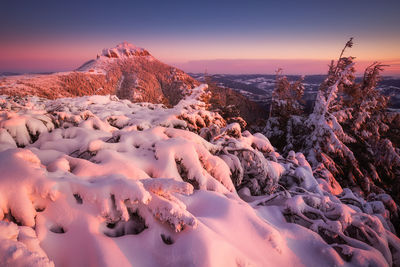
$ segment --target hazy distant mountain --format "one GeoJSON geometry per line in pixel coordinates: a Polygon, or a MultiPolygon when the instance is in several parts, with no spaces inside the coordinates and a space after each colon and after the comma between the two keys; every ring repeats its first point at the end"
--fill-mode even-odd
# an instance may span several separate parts
{"type": "MultiPolygon", "coordinates": [[[[275,87],[275,75],[257,74],[242,74],[238,75],[230,74],[216,74],[212,75],[209,75],[210,79],[219,85],[219,86],[231,88],[246,96],[251,100],[259,103],[265,105],[270,102],[271,94],[275,87]]],[[[400,109],[400,78],[387,76],[379,83],[378,89],[382,90],[383,94],[387,96],[391,96],[391,100],[388,107],[400,109]]],[[[316,96],[319,85],[322,83],[326,76],[324,75],[305,75],[304,80],[305,92],[304,99],[309,110],[311,110],[311,106],[316,96]]],[[[204,81],[204,74],[189,74],[200,81],[204,81]]],[[[297,80],[302,76],[298,75],[286,75],[289,81],[297,80]]]]}

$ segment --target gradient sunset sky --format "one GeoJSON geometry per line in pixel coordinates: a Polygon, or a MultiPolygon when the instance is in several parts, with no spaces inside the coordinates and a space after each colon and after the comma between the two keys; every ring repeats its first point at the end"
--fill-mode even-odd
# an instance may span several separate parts
{"type": "Polygon", "coordinates": [[[38,72],[45,71],[61,71],[75,69],[84,62],[95,57],[103,48],[112,47],[124,40],[145,48],[160,60],[192,72],[202,72],[206,69],[212,73],[271,73],[280,66],[289,74],[304,74],[325,73],[330,59],[336,59],[345,42],[352,36],[355,38],[355,45],[348,54],[358,57],[360,70],[365,64],[376,60],[391,64],[384,75],[400,75],[400,1],[282,1],[154,1],[150,0],[138,1],[32,1],[2,0],[0,10],[0,71],[38,72]]]}

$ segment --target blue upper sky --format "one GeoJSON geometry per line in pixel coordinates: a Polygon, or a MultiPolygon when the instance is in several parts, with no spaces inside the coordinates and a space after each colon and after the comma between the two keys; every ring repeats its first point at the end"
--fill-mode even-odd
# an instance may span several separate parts
{"type": "Polygon", "coordinates": [[[50,68],[53,61],[55,69],[68,68],[94,56],[101,48],[113,46],[125,40],[146,48],[155,56],[167,62],[183,62],[193,60],[228,59],[329,59],[335,56],[350,36],[355,36],[356,44],[353,53],[362,60],[396,60],[400,58],[400,15],[400,1],[226,1],[62,1],[31,1],[3,0],[0,9],[0,70],[5,70],[9,65],[18,68],[19,64],[40,68],[50,68]]]}

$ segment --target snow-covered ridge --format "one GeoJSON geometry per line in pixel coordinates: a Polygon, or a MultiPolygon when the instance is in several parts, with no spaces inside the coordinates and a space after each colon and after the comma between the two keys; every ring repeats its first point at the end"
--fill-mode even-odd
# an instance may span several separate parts
{"type": "Polygon", "coordinates": [[[170,109],[158,104],[134,103],[111,96],[90,96],[52,100],[33,98],[0,98],[0,257],[2,265],[57,266],[261,266],[359,266],[368,264],[372,266],[397,265],[400,258],[400,241],[392,232],[388,212],[392,203],[389,196],[382,194],[366,201],[347,189],[335,188],[335,195],[329,181],[315,178],[303,154],[291,152],[286,159],[278,154],[264,135],[241,130],[237,123],[227,125],[223,118],[217,114],[206,110],[204,101],[206,85],[196,88],[175,106],[170,109]]]}
{"type": "Polygon", "coordinates": [[[102,54],[102,56],[110,58],[125,59],[134,57],[139,56],[149,56],[150,54],[148,51],[142,48],[136,46],[127,42],[119,43],[116,47],[103,49],[102,54]]]}

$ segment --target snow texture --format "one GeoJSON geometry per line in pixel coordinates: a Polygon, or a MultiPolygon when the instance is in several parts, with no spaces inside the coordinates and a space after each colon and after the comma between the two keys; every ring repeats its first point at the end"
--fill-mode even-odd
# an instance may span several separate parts
{"type": "MultiPolygon", "coordinates": [[[[0,264],[6,266],[270,266],[398,266],[400,262],[400,239],[395,235],[387,213],[393,203],[390,196],[384,194],[365,200],[345,188],[335,189],[323,179],[316,179],[304,155],[293,151],[285,158],[278,153],[264,135],[258,133],[242,132],[239,123],[227,124],[219,114],[208,111],[203,101],[206,85],[196,88],[173,108],[147,103],[134,103],[111,96],[91,96],[53,100],[34,98],[1,98],[0,137],[0,264]]],[[[126,53],[126,46],[114,53],[126,53]]]]}

